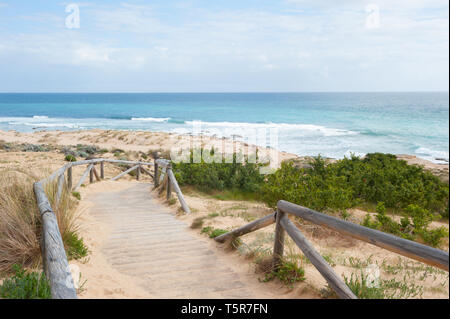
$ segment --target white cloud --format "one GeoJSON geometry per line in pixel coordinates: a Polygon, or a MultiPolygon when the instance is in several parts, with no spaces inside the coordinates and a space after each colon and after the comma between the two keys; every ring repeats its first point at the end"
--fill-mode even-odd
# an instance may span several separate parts
{"type": "MultiPolygon", "coordinates": [[[[348,1],[338,6],[324,5],[325,1],[286,0],[287,8],[278,12],[255,10],[211,10],[183,7],[183,19],[167,18],[158,7],[123,4],[119,6],[96,5],[86,6],[81,12],[82,28],[76,31],[52,27],[51,32],[36,34],[9,34],[0,37],[0,53],[12,60],[15,55],[27,55],[30,60],[37,60],[42,65],[66,65],[78,68],[87,67],[94,72],[99,69],[111,73],[124,75],[151,74],[176,79],[195,75],[208,85],[213,78],[237,76],[272,84],[275,90],[286,85],[292,85],[287,90],[304,89],[299,83],[308,83],[310,89],[314,88],[327,90],[344,87],[348,90],[370,84],[369,91],[375,82],[368,84],[364,79],[379,77],[377,89],[389,89],[389,85],[403,82],[413,88],[418,87],[421,82],[410,73],[427,73],[435,71],[437,75],[433,83],[448,82],[448,71],[443,71],[448,64],[448,14],[421,9],[449,6],[442,1],[401,0],[397,3],[385,0],[372,2],[380,5],[381,22],[380,28],[369,30],[365,27],[365,5],[371,1],[348,1]],[[316,9],[309,12],[312,2],[316,9]]],[[[36,14],[25,18],[45,24],[46,15],[36,14]]],[[[59,25],[64,17],[49,17],[53,25],[59,25]]]]}

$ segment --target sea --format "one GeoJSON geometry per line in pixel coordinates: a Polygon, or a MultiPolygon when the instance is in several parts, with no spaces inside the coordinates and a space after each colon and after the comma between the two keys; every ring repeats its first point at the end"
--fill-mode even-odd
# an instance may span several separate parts
{"type": "Polygon", "coordinates": [[[353,154],[359,156],[373,152],[380,152],[396,154],[409,154],[438,163],[449,163],[449,92],[423,92],[387,93],[372,93],[19,93],[0,93],[0,131],[15,130],[21,132],[59,130],[64,131],[93,129],[159,131],[177,133],[202,134],[232,138],[278,149],[303,156],[313,156],[320,155],[331,158],[342,158],[353,154]]]}

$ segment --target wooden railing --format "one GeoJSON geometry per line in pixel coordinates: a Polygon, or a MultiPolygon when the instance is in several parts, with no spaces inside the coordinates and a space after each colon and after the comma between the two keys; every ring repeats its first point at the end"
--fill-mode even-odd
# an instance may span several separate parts
{"type": "Polygon", "coordinates": [[[296,216],[315,224],[327,227],[338,232],[383,248],[441,269],[449,271],[449,254],[448,252],[437,249],[412,241],[404,239],[379,231],[324,214],[315,211],[286,201],[280,200],[277,204],[277,211],[264,217],[232,231],[215,238],[216,241],[223,243],[227,241],[270,225],[276,222],[273,255],[273,266],[275,270],[280,263],[283,256],[285,232],[289,235],[306,256],[327,281],[330,286],[337,294],[340,298],[351,299],[356,299],[355,295],[335,272],[332,268],[316,250],[289,218],[288,214],[296,216]]]}
{"type": "Polygon", "coordinates": [[[166,190],[166,199],[168,200],[171,198],[172,190],[176,193],[181,206],[184,212],[187,214],[191,213],[190,209],[185,200],[181,190],[176,179],[174,175],[170,161],[163,159],[157,159],[155,162],[155,188],[161,186],[160,193],[166,190]]]}
{"type": "MultiPolygon", "coordinates": [[[[91,184],[94,180],[94,176],[98,181],[104,180],[104,164],[108,163],[133,165],[132,167],[112,178],[111,180],[116,180],[136,169],[136,179],[139,180],[141,172],[145,173],[153,177],[156,183],[157,178],[142,166],[158,166],[153,163],[116,160],[112,159],[93,159],[68,163],[46,178],[33,184],[39,211],[42,219],[42,236],[41,249],[43,258],[44,270],[50,284],[52,298],[57,299],[72,299],[77,297],[62,239],[58,226],[57,219],[45,192],[46,185],[57,179],[57,187],[55,199],[56,206],[60,200],[65,186],[68,191],[76,191],[82,184],[89,174],[91,184]],[[75,187],[72,187],[73,181],[72,168],[81,165],[88,165],[75,187]],[[96,165],[100,165],[100,175],[96,169],[96,165]],[[67,171],[67,180],[65,176],[67,171]]],[[[172,177],[172,183],[176,183],[175,177],[172,177]]],[[[171,172],[170,165],[167,166],[171,172]]]]}

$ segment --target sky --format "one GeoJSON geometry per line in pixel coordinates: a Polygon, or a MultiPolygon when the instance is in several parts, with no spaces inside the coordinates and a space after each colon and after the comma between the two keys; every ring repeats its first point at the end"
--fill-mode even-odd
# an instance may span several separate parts
{"type": "Polygon", "coordinates": [[[449,0],[309,0],[173,0],[68,2],[39,0],[0,0],[0,92],[289,92],[348,91],[449,91],[449,0]]]}

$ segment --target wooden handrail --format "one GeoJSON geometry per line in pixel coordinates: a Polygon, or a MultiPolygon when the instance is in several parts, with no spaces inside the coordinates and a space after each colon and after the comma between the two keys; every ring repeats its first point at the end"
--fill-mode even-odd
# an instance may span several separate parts
{"type": "Polygon", "coordinates": [[[275,218],[276,214],[275,213],[271,213],[271,214],[259,219],[252,222],[234,230],[221,235],[214,238],[217,242],[223,243],[228,240],[231,240],[246,234],[268,226],[274,223],[275,223],[275,218]]]}
{"type": "Polygon", "coordinates": [[[341,233],[383,248],[439,268],[449,271],[449,253],[444,251],[409,240],[353,223],[306,208],[286,201],[280,200],[277,205],[278,209],[286,213],[292,214],[302,218],[310,222],[332,229],[341,233]]]}
{"type": "Polygon", "coordinates": [[[172,190],[176,193],[182,209],[186,214],[190,214],[191,212],[189,207],[179,186],[175,176],[173,172],[171,162],[165,159],[157,159],[155,161],[155,165],[154,182],[155,188],[161,186],[158,194],[162,194],[166,189],[166,199],[169,200],[171,196],[172,190]],[[159,168],[161,168],[161,173],[159,172],[159,168]]]}
{"type": "Polygon", "coordinates": [[[138,169],[139,167],[139,165],[136,165],[128,169],[116,176],[111,179],[113,181],[117,180],[123,176],[129,173],[134,170],[138,169]]]}
{"type": "Polygon", "coordinates": [[[311,262],[327,281],[331,288],[337,293],[340,298],[351,299],[357,298],[354,294],[314,248],[295,225],[288,218],[287,214],[291,214],[313,223],[327,227],[341,233],[358,239],[414,259],[439,268],[444,270],[449,271],[449,253],[445,251],[428,246],[356,224],[321,213],[283,200],[280,200],[277,204],[277,212],[266,216],[215,238],[216,242],[224,242],[257,230],[270,225],[276,222],[273,255],[273,264],[275,268],[279,266],[283,255],[284,245],[284,232],[288,234],[311,262]]]}
{"type": "Polygon", "coordinates": [[[52,298],[57,299],[75,299],[77,296],[62,239],[58,226],[57,219],[48,200],[41,182],[34,183],[34,190],[36,197],[37,203],[42,220],[42,250],[44,270],[50,284],[52,298]]]}
{"type": "Polygon", "coordinates": [[[169,179],[172,184],[173,188],[177,195],[180,203],[183,210],[188,214],[190,213],[190,209],[185,200],[181,190],[175,177],[171,168],[168,168],[167,170],[167,174],[169,179]]]}
{"type": "Polygon", "coordinates": [[[321,274],[325,279],[333,290],[337,293],[340,298],[345,299],[358,299],[350,289],[335,272],[333,269],[315,249],[311,243],[306,239],[300,231],[289,219],[287,215],[283,215],[280,219],[280,224],[297,245],[303,252],[304,254],[321,274]]]}

